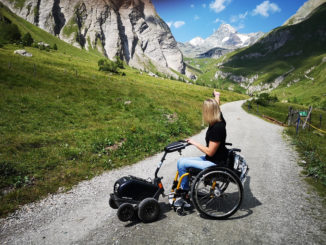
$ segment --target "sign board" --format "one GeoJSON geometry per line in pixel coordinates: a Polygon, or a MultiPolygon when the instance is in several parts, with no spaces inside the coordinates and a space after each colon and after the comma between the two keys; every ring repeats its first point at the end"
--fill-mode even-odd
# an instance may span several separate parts
{"type": "Polygon", "coordinates": [[[300,116],[303,117],[307,117],[308,113],[307,111],[299,111],[300,116]]]}

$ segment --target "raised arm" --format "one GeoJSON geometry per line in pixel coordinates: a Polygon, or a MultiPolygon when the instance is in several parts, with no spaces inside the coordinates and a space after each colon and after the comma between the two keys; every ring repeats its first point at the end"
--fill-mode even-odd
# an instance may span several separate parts
{"type": "Polygon", "coordinates": [[[214,89],[213,96],[214,94],[214,99],[216,100],[219,105],[220,105],[220,93],[218,92],[214,89]]]}

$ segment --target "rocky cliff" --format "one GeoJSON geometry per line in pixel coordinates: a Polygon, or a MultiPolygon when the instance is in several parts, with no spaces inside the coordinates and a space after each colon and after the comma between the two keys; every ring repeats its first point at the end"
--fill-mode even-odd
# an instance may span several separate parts
{"type": "Polygon", "coordinates": [[[286,25],[293,25],[301,22],[308,18],[309,16],[313,11],[314,10],[321,5],[326,2],[326,0],[310,0],[306,2],[305,2],[303,6],[299,8],[299,10],[283,24],[286,25]]]}
{"type": "Polygon", "coordinates": [[[93,49],[97,49],[111,59],[116,56],[120,56],[131,66],[143,69],[150,65],[154,65],[159,71],[167,73],[171,73],[169,67],[181,73],[185,74],[185,67],[182,54],[178,48],[177,44],[166,23],[157,14],[151,0],[18,0],[0,0],[4,4],[10,8],[14,13],[54,35],[56,35],[61,39],[74,45],[88,50],[93,49]]]}

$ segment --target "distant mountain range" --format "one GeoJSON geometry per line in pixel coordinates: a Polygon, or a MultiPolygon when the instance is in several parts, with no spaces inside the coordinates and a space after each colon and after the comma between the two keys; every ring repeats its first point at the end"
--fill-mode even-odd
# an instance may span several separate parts
{"type": "Polygon", "coordinates": [[[225,55],[213,63],[210,61],[201,62],[197,60],[188,59],[187,63],[203,72],[196,73],[196,70],[192,71],[198,76],[197,84],[205,84],[212,87],[226,88],[232,90],[245,91],[249,94],[265,92],[271,92],[275,94],[282,100],[311,105],[317,107],[326,109],[326,84],[325,82],[326,72],[326,1],[310,0],[303,5],[294,16],[293,16],[283,25],[274,29],[262,37],[254,44],[245,49],[241,49],[234,53],[225,55]]]}
{"type": "Polygon", "coordinates": [[[221,24],[219,28],[212,35],[205,39],[200,37],[196,37],[188,42],[184,43],[178,43],[179,48],[186,57],[192,57],[190,58],[199,57],[205,57],[218,58],[226,53],[234,50],[238,48],[249,46],[253,44],[260,38],[265,34],[261,32],[246,34],[242,34],[238,32],[235,28],[228,24],[221,24]]]}

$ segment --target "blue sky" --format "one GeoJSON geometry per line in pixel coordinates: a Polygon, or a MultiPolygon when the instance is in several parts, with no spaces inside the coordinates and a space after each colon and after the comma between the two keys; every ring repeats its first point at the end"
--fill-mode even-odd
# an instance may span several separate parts
{"type": "Polygon", "coordinates": [[[182,42],[188,41],[197,36],[206,38],[212,34],[223,23],[229,24],[236,28],[241,33],[248,33],[261,31],[267,32],[281,25],[297,11],[307,0],[251,0],[247,1],[243,0],[152,0],[157,12],[165,22],[169,24],[171,30],[176,40],[182,42]]]}

